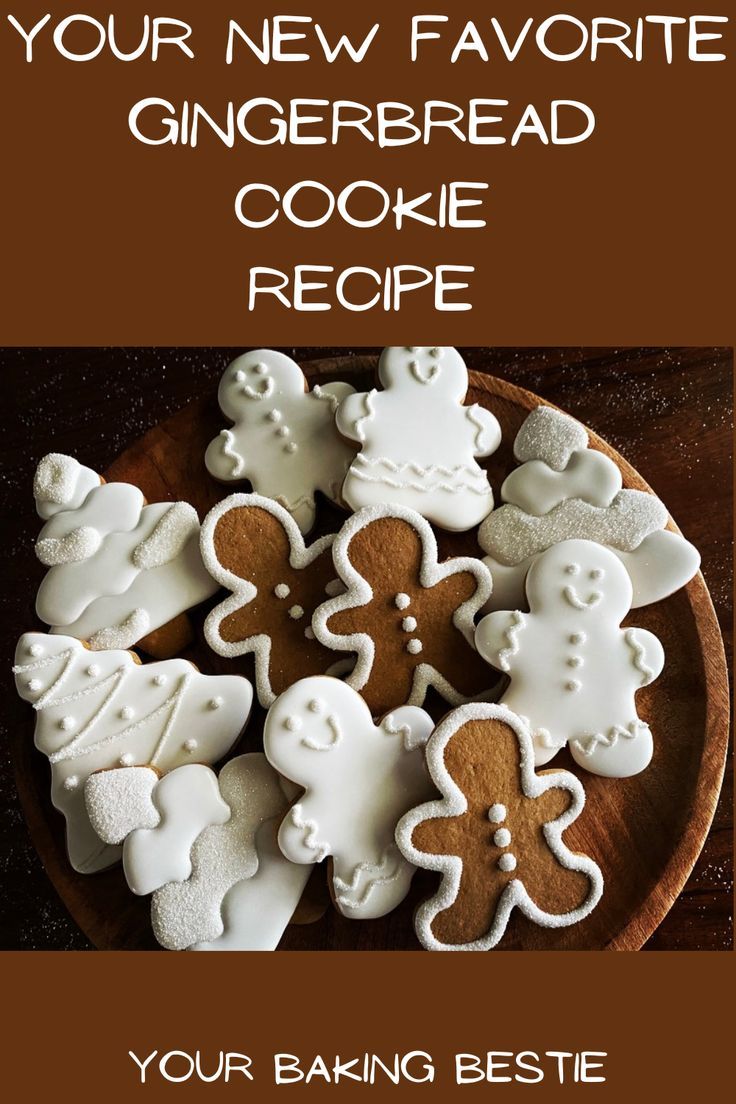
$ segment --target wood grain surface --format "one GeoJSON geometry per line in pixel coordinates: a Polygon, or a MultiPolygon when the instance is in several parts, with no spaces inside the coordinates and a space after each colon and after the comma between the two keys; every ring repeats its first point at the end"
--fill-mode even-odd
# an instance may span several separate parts
{"type": "MultiPolygon", "coordinates": [[[[703,711],[705,685],[717,677],[718,643],[703,586],[693,583],[687,591],[652,609],[635,611],[631,622],[654,628],[664,640],[669,660],[664,676],[640,698],[663,748],[649,772],[625,783],[586,779],[589,803],[584,825],[595,827],[580,841],[606,866],[615,854],[616,882],[627,892],[611,895],[574,938],[557,932],[552,940],[529,925],[517,924],[507,946],[641,945],[677,895],[699,848],[720,772],[723,704],[711,691],[717,709],[708,722],[703,711]],[[709,725],[719,738],[702,741],[709,725]],[[698,627],[691,616],[693,605],[699,608],[698,627]]],[[[728,354],[718,350],[467,350],[470,365],[529,386],[593,426],[642,469],[689,537],[698,545],[722,623],[730,625],[730,396],[728,354]]],[[[137,481],[152,500],[176,493],[204,509],[219,495],[202,474],[201,447],[222,423],[213,399],[216,381],[232,350],[67,350],[38,352],[23,350],[5,355],[8,369],[46,399],[48,378],[35,381],[28,370],[36,356],[47,368],[52,361],[59,402],[46,404],[48,423],[37,412],[30,428],[35,444],[15,465],[23,480],[10,500],[18,530],[15,585],[5,597],[7,655],[18,632],[36,623],[28,617],[39,572],[28,554],[37,526],[30,507],[30,472],[35,461],[48,449],[70,451],[117,477],[137,481]],[[179,404],[170,401],[172,390],[183,399],[202,396],[194,410],[136,445],[110,468],[109,439],[120,433],[118,452],[136,436],[133,423],[156,423],[139,405],[143,400],[163,413],[179,404]],[[76,426],[77,442],[63,440],[76,429],[62,418],[87,420],[89,409],[79,410],[86,383],[97,431],[76,426]],[[94,386],[97,381],[113,390],[112,397],[94,386]],[[126,365],[124,384],[115,362],[126,365]],[[111,421],[103,428],[102,407],[111,421]]],[[[25,808],[49,871],[87,933],[98,946],[151,946],[146,904],[123,892],[119,870],[90,878],[68,879],[56,814],[49,810],[47,764],[30,748],[31,718],[12,700],[2,719],[10,717],[11,741],[19,750],[20,774],[26,790],[25,808]],[[78,894],[69,885],[82,881],[78,894]]],[[[648,946],[716,949],[730,945],[730,771],[705,851],[681,897],[648,946]]],[[[10,798],[4,837],[7,848],[7,946],[86,946],[47,890],[10,798]]],[[[286,947],[415,946],[410,930],[411,907],[426,889],[421,875],[408,903],[385,921],[355,925],[330,912],[318,923],[288,930],[286,947]]],[[[510,443],[524,413],[517,395],[481,378],[477,390],[492,389],[507,440],[491,465],[492,482],[511,464],[510,443]]],[[[320,912],[325,887],[317,874],[310,885],[311,914],[320,912]]],[[[460,550],[465,539],[450,534],[441,541],[446,554],[460,550]]],[[[339,516],[325,508],[322,528],[333,528],[339,516]]],[[[34,417],[20,392],[20,420],[34,417]]],[[[322,360],[320,370],[338,374],[343,366],[322,360]]],[[[626,468],[627,483],[637,486],[635,474],[626,468]]],[[[247,741],[258,741],[257,726],[252,726],[247,741]]],[[[295,350],[300,361],[317,351],[295,350]]],[[[211,652],[205,670],[214,670],[211,652]]]]}

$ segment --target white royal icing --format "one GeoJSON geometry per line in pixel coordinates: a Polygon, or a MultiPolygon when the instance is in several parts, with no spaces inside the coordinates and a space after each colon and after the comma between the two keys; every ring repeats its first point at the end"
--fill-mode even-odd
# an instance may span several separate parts
{"type": "Polygon", "coordinates": [[[129,764],[150,764],[163,773],[191,759],[184,742],[196,731],[198,758],[205,763],[218,761],[233,745],[247,722],[253,698],[251,683],[239,676],[203,676],[186,660],[176,659],[142,665],[127,651],[111,650],[92,653],[75,638],[37,633],[23,634],[17,645],[14,670],[17,692],[36,709],[35,745],[51,760],[52,802],[67,820],[67,843],[71,864],[81,872],[92,872],[110,865],[119,853],[101,845],[98,835],[91,829],[84,802],[84,783],[93,772],[129,764]],[[215,695],[223,701],[216,711],[209,704],[215,695]]]}
{"type": "Polygon", "coordinates": [[[452,347],[387,347],[379,362],[379,380],[384,390],[352,395],[341,403],[337,413],[337,424],[342,434],[362,445],[344,481],[343,496],[353,509],[387,503],[410,507],[443,528],[460,532],[471,528],[484,519],[493,508],[493,494],[486,475],[475,459],[491,455],[502,439],[499,425],[494,415],[480,406],[463,406],[468,387],[468,373],[461,355],[452,347]]]}
{"type": "MultiPolygon", "coordinates": [[[[563,832],[579,815],[585,803],[585,793],[579,780],[567,771],[552,771],[536,776],[531,736],[523,721],[505,706],[483,703],[469,703],[454,710],[439,723],[427,745],[427,764],[432,778],[442,797],[413,809],[400,820],[396,834],[398,846],[408,861],[429,870],[441,872],[442,880],[438,892],[420,906],[415,915],[415,929],[420,942],[429,950],[471,951],[493,949],[503,937],[513,910],[517,909],[537,925],[552,928],[567,927],[584,919],[598,903],[603,891],[603,877],[597,864],[589,857],[569,850],[562,838],[563,832]],[[529,798],[537,797],[552,787],[569,791],[571,801],[565,812],[555,820],[544,824],[544,838],[558,862],[567,869],[582,872],[588,879],[590,888],[586,900],[575,910],[560,914],[545,912],[532,900],[520,876],[509,880],[501,895],[489,930],[483,937],[465,944],[443,944],[432,932],[432,923],[439,913],[451,907],[457,900],[463,869],[462,859],[455,855],[436,855],[418,851],[412,843],[413,831],[424,821],[441,817],[459,817],[468,809],[467,799],[448,771],[445,762],[445,751],[454,734],[468,721],[499,720],[512,727],[519,744],[520,781],[523,793],[529,798]]],[[[498,859],[498,869],[510,873],[517,868],[517,856],[507,850],[498,859]]],[[[505,820],[508,811],[503,804],[495,803],[489,810],[489,820],[495,825],[505,820]]],[[[496,846],[507,847],[505,834],[496,846]]]]}
{"type": "Polygon", "coordinates": [[[69,457],[53,454],[40,461],[33,486],[39,512],[48,518],[36,544],[37,557],[50,568],[39,588],[36,604],[37,614],[56,632],[86,640],[95,649],[130,647],[147,634],[213,594],[217,588],[201,563],[198,544],[199,525],[195,509],[184,502],[146,505],[141,490],[127,483],[101,484],[98,476],[69,457]]]}
{"type": "Polygon", "coordinates": [[[490,664],[510,674],[511,682],[501,701],[529,722],[534,738],[536,764],[546,764],[566,742],[576,762],[591,772],[614,777],[628,777],[646,768],[654,751],[649,726],[638,717],[634,692],[653,681],[663,669],[664,655],[659,639],[644,629],[619,627],[630,607],[632,589],[628,574],[612,551],[592,542],[575,540],[559,543],[540,556],[529,570],[526,587],[531,613],[497,611],[483,618],[476,631],[476,647],[490,664]]]}
{"type": "Polygon", "coordinates": [[[209,444],[205,457],[206,468],[216,479],[226,482],[248,478],[257,493],[276,500],[292,514],[303,534],[311,530],[315,519],[315,490],[340,503],[341,484],[356,450],[339,435],[335,426],[335,412],[340,401],[354,391],[346,382],[317,385],[309,392],[302,371],[294,361],[283,354],[268,350],[257,350],[240,356],[226,369],[219,387],[218,400],[223,413],[235,423],[231,430],[225,430],[209,444]]]}
{"type": "Polygon", "coordinates": [[[282,694],[268,712],[264,730],[264,751],[275,768],[305,791],[284,819],[279,830],[279,844],[284,855],[294,863],[313,864],[331,855],[333,895],[338,909],[349,918],[364,919],[385,915],[399,904],[408,891],[415,868],[401,857],[393,841],[397,820],[410,807],[433,792],[424,763],[423,747],[434,725],[428,714],[415,707],[402,707],[387,716],[382,724],[375,725],[364,700],[348,686],[333,678],[318,676],[299,681],[282,694]]]}
{"type": "MultiPolygon", "coordinates": [[[[474,616],[489,599],[492,585],[490,575],[481,561],[473,557],[454,557],[442,563],[438,562],[438,548],[431,526],[413,510],[395,505],[366,507],[349,518],[334,540],[332,548],[335,567],[345,588],[343,592],[320,605],[313,614],[312,627],[321,644],[339,651],[357,653],[357,662],[345,681],[358,691],[367,685],[374,662],[376,643],[367,632],[341,635],[330,632],[327,622],[336,612],[365,605],[374,597],[371,586],[355,568],[350,559],[350,543],[357,532],[376,521],[385,518],[398,518],[410,524],[420,536],[423,550],[419,581],[422,587],[430,588],[454,573],[467,572],[475,577],[477,586],[473,595],[455,610],[452,621],[473,648],[474,616]]],[[[406,704],[420,706],[423,702],[431,685],[451,704],[458,704],[464,699],[442,673],[429,663],[421,662],[414,670],[411,694],[406,704]]],[[[393,602],[398,611],[402,612],[410,608],[410,596],[402,592],[395,595],[393,602]]],[[[421,636],[407,641],[406,648],[411,655],[423,652],[421,636]]],[[[422,625],[412,616],[410,631],[421,633],[422,625]]],[[[406,619],[401,618],[402,629],[406,619]]]]}
{"type": "MultiPolygon", "coordinates": [[[[214,537],[217,526],[222,517],[231,510],[255,507],[268,511],[279,520],[287,535],[290,545],[289,563],[294,569],[303,569],[309,565],[333,543],[334,535],[323,536],[307,547],[295,521],[285,508],[272,499],[255,494],[234,494],[223,500],[209,512],[202,523],[201,538],[201,554],[207,570],[218,583],[232,591],[232,595],[213,609],[206,618],[204,632],[208,644],[218,654],[230,657],[254,653],[257,695],[262,705],[269,706],[275,698],[269,675],[272,639],[264,633],[237,641],[223,640],[220,631],[221,623],[232,613],[255,599],[258,592],[256,585],[226,569],[218,559],[214,537]]],[[[290,618],[298,622],[305,615],[302,607],[294,604],[288,611],[290,618]]],[[[273,589],[277,598],[284,600],[289,596],[289,587],[281,583],[273,589]]]]}

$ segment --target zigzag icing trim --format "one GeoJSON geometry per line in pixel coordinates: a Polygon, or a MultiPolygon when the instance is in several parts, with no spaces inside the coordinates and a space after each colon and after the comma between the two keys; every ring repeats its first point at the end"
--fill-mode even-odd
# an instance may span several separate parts
{"type": "Polygon", "coordinates": [[[607,749],[614,747],[619,739],[634,739],[641,733],[650,731],[648,723],[638,720],[631,722],[626,728],[619,725],[612,726],[607,733],[590,734],[576,739],[571,743],[585,755],[591,755],[599,744],[607,749]]]}
{"type": "Polygon", "coordinates": [[[636,638],[636,630],[632,628],[625,631],[625,639],[627,643],[633,651],[633,665],[642,675],[642,686],[648,685],[655,676],[654,670],[644,662],[645,648],[636,638]]]}
{"type": "Polygon", "coordinates": [[[360,862],[354,869],[350,882],[346,882],[338,876],[333,876],[333,884],[339,904],[348,909],[354,910],[362,907],[367,901],[378,886],[390,884],[398,879],[403,865],[403,860],[395,844],[391,843],[384,851],[378,863],[360,862]],[[354,896],[362,876],[374,873],[378,876],[370,880],[359,898],[354,896]],[[390,856],[396,860],[391,871],[383,876],[380,872],[387,866],[390,856]]]}
{"type": "Polygon", "coordinates": [[[510,622],[504,633],[504,637],[508,642],[507,646],[499,651],[498,656],[498,664],[500,669],[505,672],[510,671],[510,659],[518,653],[520,648],[518,637],[518,632],[526,627],[526,618],[524,614],[519,611],[513,611],[510,622]]]}

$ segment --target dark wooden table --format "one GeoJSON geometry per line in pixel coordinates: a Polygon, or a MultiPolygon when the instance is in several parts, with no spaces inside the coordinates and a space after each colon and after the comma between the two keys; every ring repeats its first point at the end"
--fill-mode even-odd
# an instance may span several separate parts
{"type": "MultiPolygon", "coordinates": [[[[9,671],[17,635],[37,624],[33,610],[35,591],[44,571],[32,552],[39,525],[33,507],[31,484],[35,463],[48,451],[67,452],[100,471],[149,428],[197,395],[213,391],[224,367],[240,349],[0,349],[3,422],[0,463],[5,545],[0,631],[6,672],[0,729],[1,851],[3,890],[1,946],[6,949],[85,949],[90,945],[68,915],[47,878],[29,838],[15,792],[7,738],[10,728],[22,725],[32,739],[32,721],[25,706],[15,696],[9,671]]],[[[621,451],[663,499],[687,537],[701,550],[704,574],[718,614],[730,665],[732,654],[732,350],[720,349],[474,348],[463,350],[469,367],[497,375],[533,391],[583,420],[621,451]]],[[[647,949],[720,950],[732,948],[732,760],[730,756],[718,809],[707,843],[682,895],[647,945],[647,949]]],[[[379,349],[290,348],[282,350],[300,360],[379,349]]]]}

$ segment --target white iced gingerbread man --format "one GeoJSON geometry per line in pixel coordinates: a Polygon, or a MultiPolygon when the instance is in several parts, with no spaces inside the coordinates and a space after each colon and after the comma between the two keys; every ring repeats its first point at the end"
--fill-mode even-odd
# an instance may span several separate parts
{"type": "Polygon", "coordinates": [[[317,676],[299,681],[281,695],[268,712],[264,732],[264,751],[275,769],[304,789],[304,794],[285,817],[279,831],[279,844],[284,855],[294,863],[313,864],[332,856],[332,892],[337,907],[347,918],[366,919],[382,916],[394,909],[406,895],[416,868],[401,856],[395,842],[395,827],[402,814],[434,793],[425,765],[424,746],[434,726],[428,714],[418,707],[406,706],[394,710],[376,726],[361,695],[333,677],[317,676]]]}
{"type": "Polygon", "coordinates": [[[592,773],[613,777],[627,777],[638,773],[649,764],[654,749],[649,725],[638,717],[635,701],[636,690],[653,682],[663,669],[664,653],[659,639],[645,629],[620,627],[631,606],[632,586],[628,573],[614,552],[591,541],[571,540],[556,544],[533,562],[526,579],[530,613],[501,611],[489,614],[478,625],[475,638],[478,651],[491,664],[510,676],[510,684],[500,701],[528,721],[533,734],[536,766],[546,763],[568,742],[574,761],[592,773]]]}
{"type": "Polygon", "coordinates": [[[354,394],[342,402],[337,413],[337,425],[341,433],[362,445],[344,481],[343,497],[353,509],[387,503],[404,505],[417,511],[427,519],[448,530],[465,531],[480,523],[493,509],[493,495],[486,473],[474,459],[491,455],[502,440],[498,421],[491,412],[477,405],[463,406],[468,387],[468,371],[460,354],[452,347],[387,347],[379,360],[379,378],[384,390],[354,394]]]}
{"type": "Polygon", "coordinates": [[[249,480],[255,492],[276,500],[288,510],[304,534],[312,528],[315,518],[315,491],[319,490],[332,500],[339,502],[342,483],[355,451],[339,434],[335,425],[335,414],[340,402],[355,391],[348,383],[337,382],[315,385],[311,391],[299,366],[288,356],[274,351],[261,349],[241,355],[225,371],[218,390],[218,400],[221,410],[234,424],[211,441],[205,455],[205,465],[213,477],[224,482],[249,480]]]}

